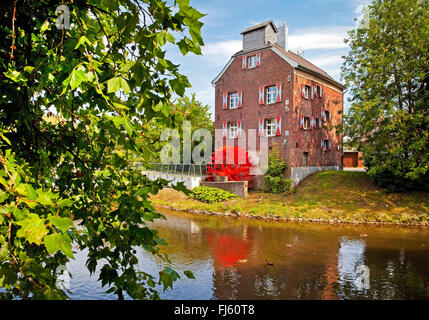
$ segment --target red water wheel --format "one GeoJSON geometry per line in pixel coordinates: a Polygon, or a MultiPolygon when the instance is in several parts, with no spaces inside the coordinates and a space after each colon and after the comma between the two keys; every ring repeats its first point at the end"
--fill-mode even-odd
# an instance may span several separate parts
{"type": "Polygon", "coordinates": [[[250,161],[248,152],[238,147],[227,146],[217,150],[213,155],[210,163],[208,164],[207,169],[208,181],[214,182],[217,176],[227,176],[229,181],[248,181],[249,189],[252,185],[254,176],[250,174],[251,169],[253,165],[250,161]]]}

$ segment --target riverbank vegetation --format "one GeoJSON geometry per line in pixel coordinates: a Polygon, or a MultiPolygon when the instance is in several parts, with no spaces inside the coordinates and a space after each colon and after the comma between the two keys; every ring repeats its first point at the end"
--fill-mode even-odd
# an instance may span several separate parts
{"type": "Polygon", "coordinates": [[[330,171],[315,173],[303,181],[296,189],[295,194],[271,194],[260,191],[250,191],[248,197],[234,199],[220,203],[208,204],[194,200],[180,192],[169,189],[164,189],[157,196],[152,196],[153,205],[169,207],[177,210],[190,211],[205,211],[229,214],[249,215],[256,217],[307,221],[363,223],[368,222],[376,222],[410,224],[429,224],[429,198],[427,193],[420,192],[400,193],[390,193],[386,190],[373,185],[369,176],[364,172],[330,171]]]}

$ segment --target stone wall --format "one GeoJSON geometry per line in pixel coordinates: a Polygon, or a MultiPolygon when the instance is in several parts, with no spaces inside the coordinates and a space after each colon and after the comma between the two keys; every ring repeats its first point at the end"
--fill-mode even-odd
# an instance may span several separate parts
{"type": "Polygon", "coordinates": [[[330,170],[339,170],[339,166],[320,166],[316,167],[296,167],[291,169],[291,178],[293,182],[293,186],[295,186],[299,184],[304,178],[310,175],[319,171],[330,170]]]}
{"type": "Polygon", "coordinates": [[[199,185],[203,186],[221,189],[221,190],[228,191],[240,197],[246,197],[248,194],[248,182],[246,181],[237,181],[215,182],[211,182],[201,181],[199,185]]]}

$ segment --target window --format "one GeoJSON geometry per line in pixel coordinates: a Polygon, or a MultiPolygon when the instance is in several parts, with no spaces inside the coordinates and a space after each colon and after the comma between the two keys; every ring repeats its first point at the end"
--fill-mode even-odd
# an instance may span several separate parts
{"type": "Polygon", "coordinates": [[[323,145],[323,149],[324,151],[328,151],[329,149],[329,140],[324,140],[323,145]]]}
{"type": "Polygon", "coordinates": [[[238,137],[238,126],[237,122],[231,122],[229,125],[229,137],[232,139],[234,139],[238,137]]]}
{"type": "Polygon", "coordinates": [[[305,117],[304,120],[304,130],[310,130],[311,126],[310,128],[310,119],[309,117],[305,117]]]}
{"type": "Polygon", "coordinates": [[[318,97],[322,97],[321,86],[317,85],[316,92],[316,96],[318,97]]]}
{"type": "Polygon", "coordinates": [[[330,121],[330,112],[329,111],[325,111],[324,120],[326,121],[330,121]]]}
{"type": "Polygon", "coordinates": [[[307,167],[308,165],[308,152],[304,152],[303,155],[303,167],[307,167]]]}
{"type": "Polygon", "coordinates": [[[271,137],[275,136],[276,125],[275,120],[276,119],[266,119],[266,133],[267,137],[271,137]]]}
{"type": "Polygon", "coordinates": [[[230,101],[229,99],[230,103],[230,109],[234,109],[238,108],[239,98],[239,96],[237,92],[233,92],[235,93],[230,93],[230,101]]]}
{"type": "Polygon", "coordinates": [[[277,90],[276,86],[269,86],[271,87],[267,87],[267,92],[266,90],[267,96],[267,104],[272,104],[276,102],[277,94],[277,90]]]}
{"type": "Polygon", "coordinates": [[[314,129],[319,128],[320,128],[320,122],[319,118],[315,117],[317,118],[315,118],[314,129]]]}
{"type": "Polygon", "coordinates": [[[306,86],[308,85],[304,86],[304,98],[306,99],[310,99],[310,90],[311,90],[310,86],[306,86]]]}
{"type": "Polygon", "coordinates": [[[248,57],[248,69],[255,68],[257,64],[257,56],[256,55],[248,57]]]}

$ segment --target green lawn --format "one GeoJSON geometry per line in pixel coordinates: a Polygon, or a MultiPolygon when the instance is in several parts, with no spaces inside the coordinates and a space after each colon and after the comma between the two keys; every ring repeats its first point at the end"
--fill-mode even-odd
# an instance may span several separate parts
{"type": "Polygon", "coordinates": [[[228,212],[254,215],[263,217],[278,216],[289,219],[315,220],[326,221],[339,220],[343,222],[386,222],[412,224],[417,223],[429,223],[429,194],[416,192],[404,194],[389,193],[382,189],[373,185],[365,172],[329,171],[324,171],[313,175],[304,180],[297,188],[295,194],[289,195],[284,194],[278,195],[267,194],[260,191],[250,191],[249,196],[244,199],[239,198],[221,203],[207,204],[196,201],[179,192],[169,189],[164,189],[157,195],[152,197],[153,205],[167,206],[175,209],[187,211],[192,210],[202,210],[224,213],[228,212]]]}

